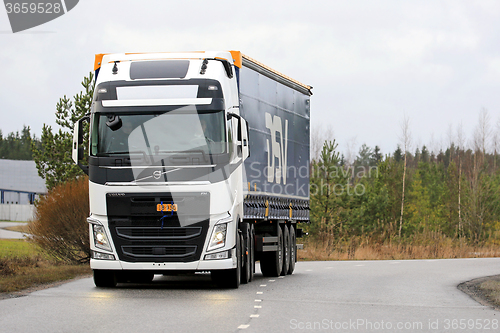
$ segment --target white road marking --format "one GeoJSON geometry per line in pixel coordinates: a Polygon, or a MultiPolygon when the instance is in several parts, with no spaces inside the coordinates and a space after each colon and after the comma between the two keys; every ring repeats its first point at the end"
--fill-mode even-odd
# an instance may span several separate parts
{"type": "Polygon", "coordinates": [[[259,305],[255,305],[254,308],[255,308],[259,309],[263,307],[259,305]]]}
{"type": "Polygon", "coordinates": [[[238,326],[238,329],[245,329],[249,327],[251,325],[242,325],[238,326]]]}
{"type": "Polygon", "coordinates": [[[269,282],[275,282],[275,280],[269,280],[269,282]]]}
{"type": "Polygon", "coordinates": [[[261,315],[257,314],[253,314],[249,316],[252,318],[257,318],[261,315]]]}
{"type": "Polygon", "coordinates": [[[278,277],[281,279],[286,278],[283,276],[278,277]]]}
{"type": "Polygon", "coordinates": [[[263,292],[258,292],[255,294],[263,294],[263,292]]]}
{"type": "Polygon", "coordinates": [[[260,287],[266,287],[268,285],[262,284],[264,285],[260,285],[260,287]]]}
{"type": "Polygon", "coordinates": [[[255,299],[255,302],[262,302],[262,300],[260,299],[255,299]]]}
{"type": "Polygon", "coordinates": [[[365,266],[364,264],[360,264],[358,265],[354,265],[358,267],[365,266]]]}

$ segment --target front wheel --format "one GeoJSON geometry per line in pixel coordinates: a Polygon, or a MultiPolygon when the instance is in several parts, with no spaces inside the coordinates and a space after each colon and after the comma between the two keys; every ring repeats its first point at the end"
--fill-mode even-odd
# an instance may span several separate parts
{"type": "Polygon", "coordinates": [[[236,268],[225,270],[217,270],[211,271],[211,278],[219,287],[224,288],[231,288],[235,289],[239,288],[241,281],[241,246],[240,235],[238,232],[236,239],[236,257],[237,261],[236,264],[236,268]]]}
{"type": "Polygon", "coordinates": [[[93,270],[93,274],[94,282],[97,287],[113,288],[116,286],[117,282],[117,277],[115,272],[111,270],[93,270]]]}
{"type": "Polygon", "coordinates": [[[252,253],[251,244],[253,240],[251,233],[251,229],[249,224],[244,224],[242,228],[242,233],[243,233],[241,245],[242,245],[242,258],[241,281],[242,284],[246,284],[252,280],[252,274],[253,276],[252,267],[252,263],[253,257],[252,253]]]}

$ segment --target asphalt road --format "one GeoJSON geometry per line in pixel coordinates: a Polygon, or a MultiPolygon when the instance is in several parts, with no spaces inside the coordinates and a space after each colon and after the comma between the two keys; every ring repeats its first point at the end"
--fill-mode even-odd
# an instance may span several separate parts
{"type": "Polygon", "coordinates": [[[500,312],[481,305],[456,288],[459,283],[479,277],[500,274],[500,258],[480,259],[388,261],[298,262],[294,275],[281,278],[265,278],[258,274],[253,282],[236,290],[217,289],[210,281],[209,274],[189,277],[171,277],[157,276],[151,285],[120,285],[115,289],[94,288],[92,278],[82,279],[53,288],[38,291],[23,297],[0,300],[0,332],[220,332],[389,332],[499,332],[500,312]]]}
{"type": "Polygon", "coordinates": [[[19,226],[26,225],[26,223],[14,222],[2,222],[4,221],[0,222],[0,239],[23,239],[25,238],[25,234],[18,232],[17,232],[6,230],[4,228],[16,226],[19,226]]]}

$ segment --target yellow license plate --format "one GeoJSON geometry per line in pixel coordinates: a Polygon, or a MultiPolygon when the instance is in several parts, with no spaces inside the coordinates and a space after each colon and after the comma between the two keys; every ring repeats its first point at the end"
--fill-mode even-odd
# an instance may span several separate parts
{"type": "Polygon", "coordinates": [[[177,212],[177,204],[157,204],[157,211],[160,212],[177,212]]]}

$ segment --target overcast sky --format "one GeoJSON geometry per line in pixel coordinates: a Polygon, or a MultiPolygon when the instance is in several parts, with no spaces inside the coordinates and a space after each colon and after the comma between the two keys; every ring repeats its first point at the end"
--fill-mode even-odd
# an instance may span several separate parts
{"type": "Polygon", "coordinates": [[[331,127],[342,151],[351,146],[356,151],[363,142],[372,147],[379,144],[383,153],[393,152],[399,142],[401,122],[405,114],[409,117],[414,146],[426,144],[434,150],[447,143],[450,123],[454,134],[461,123],[468,140],[472,137],[481,109],[487,109],[494,127],[500,117],[500,1],[333,1],[222,1],[82,0],[74,9],[56,20],[20,33],[12,34],[6,12],[0,8],[0,127],[4,136],[9,132],[20,130],[27,124],[39,138],[43,124],[55,125],[54,111],[58,99],[64,95],[72,96],[81,90],[80,81],[93,69],[94,53],[203,50],[237,50],[297,80],[314,87],[311,103],[311,119],[314,129],[331,127]]]}

